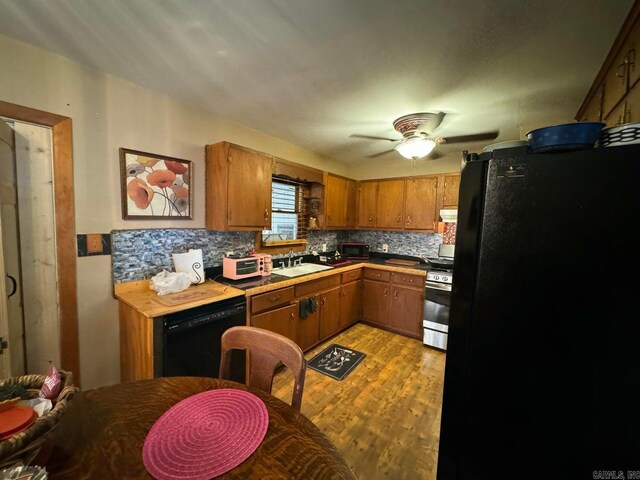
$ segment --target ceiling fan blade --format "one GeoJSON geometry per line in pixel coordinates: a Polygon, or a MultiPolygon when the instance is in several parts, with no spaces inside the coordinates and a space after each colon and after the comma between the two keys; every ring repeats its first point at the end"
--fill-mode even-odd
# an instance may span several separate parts
{"type": "Polygon", "coordinates": [[[384,151],[374,154],[365,156],[368,158],[375,158],[386,154],[394,151],[394,149],[390,149],[388,150],[384,151]]]}
{"type": "Polygon", "coordinates": [[[402,139],[394,139],[383,137],[372,136],[366,135],[352,134],[348,137],[355,138],[373,139],[376,140],[384,140],[394,142],[400,141],[402,139]]]}
{"type": "Polygon", "coordinates": [[[456,143],[462,143],[479,141],[486,140],[493,140],[499,135],[499,131],[494,131],[490,132],[487,132],[476,134],[445,137],[441,138],[442,142],[447,144],[456,143]]]}

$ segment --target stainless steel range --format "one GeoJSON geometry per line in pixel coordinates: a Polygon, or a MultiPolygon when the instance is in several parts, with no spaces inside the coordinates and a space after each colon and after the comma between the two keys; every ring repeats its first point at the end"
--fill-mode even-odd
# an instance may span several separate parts
{"type": "Polygon", "coordinates": [[[426,279],[423,321],[423,343],[427,346],[442,350],[446,350],[447,346],[450,302],[453,274],[453,269],[432,269],[428,271],[426,279]]]}

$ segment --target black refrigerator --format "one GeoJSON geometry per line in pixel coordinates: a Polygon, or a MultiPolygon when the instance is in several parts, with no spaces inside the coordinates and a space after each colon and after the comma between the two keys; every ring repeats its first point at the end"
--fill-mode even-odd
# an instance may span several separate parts
{"type": "Polygon", "coordinates": [[[637,232],[640,221],[640,145],[533,154],[524,147],[499,150],[489,153],[464,155],[461,180],[438,463],[437,479],[475,480],[509,478],[640,478],[640,239],[637,232]]]}

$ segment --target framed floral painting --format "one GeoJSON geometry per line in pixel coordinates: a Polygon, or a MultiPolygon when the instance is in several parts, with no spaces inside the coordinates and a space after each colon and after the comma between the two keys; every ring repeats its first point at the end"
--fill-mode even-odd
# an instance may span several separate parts
{"type": "Polygon", "coordinates": [[[171,157],[128,149],[120,148],[121,187],[122,201],[122,219],[192,219],[192,162],[171,157]]]}

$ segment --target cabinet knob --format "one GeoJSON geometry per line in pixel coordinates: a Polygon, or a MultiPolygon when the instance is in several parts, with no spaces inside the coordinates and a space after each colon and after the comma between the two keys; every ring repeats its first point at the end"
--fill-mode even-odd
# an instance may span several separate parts
{"type": "Polygon", "coordinates": [[[290,318],[293,319],[295,316],[294,312],[291,312],[290,314],[290,318]]]}
{"type": "Polygon", "coordinates": [[[409,225],[411,222],[411,217],[409,216],[407,216],[406,224],[409,225]]]}
{"type": "Polygon", "coordinates": [[[269,217],[268,209],[265,208],[264,211],[264,220],[267,221],[269,217]]]}
{"type": "Polygon", "coordinates": [[[388,294],[388,290],[386,287],[383,292],[384,295],[386,296],[388,294]]]}
{"type": "Polygon", "coordinates": [[[321,300],[321,304],[324,305],[326,304],[326,297],[322,297],[321,300]]]}
{"type": "Polygon", "coordinates": [[[618,65],[616,72],[616,76],[619,78],[624,78],[626,73],[626,67],[628,63],[629,62],[625,59],[622,63],[618,65]]]}
{"type": "Polygon", "coordinates": [[[277,296],[270,297],[270,299],[273,303],[274,302],[280,299],[279,295],[275,295],[277,296]]]}
{"type": "Polygon", "coordinates": [[[398,290],[396,289],[394,292],[393,298],[395,299],[393,300],[397,299],[398,294],[398,290]]]}

